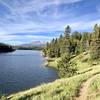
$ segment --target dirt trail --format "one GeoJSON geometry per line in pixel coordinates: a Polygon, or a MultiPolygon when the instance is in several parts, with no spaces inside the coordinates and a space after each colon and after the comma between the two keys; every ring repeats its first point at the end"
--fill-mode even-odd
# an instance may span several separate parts
{"type": "Polygon", "coordinates": [[[75,100],[87,100],[88,93],[88,89],[90,85],[90,84],[92,81],[93,80],[97,77],[98,73],[97,75],[95,75],[87,80],[87,81],[82,84],[82,88],[80,90],[79,97],[75,100]]]}

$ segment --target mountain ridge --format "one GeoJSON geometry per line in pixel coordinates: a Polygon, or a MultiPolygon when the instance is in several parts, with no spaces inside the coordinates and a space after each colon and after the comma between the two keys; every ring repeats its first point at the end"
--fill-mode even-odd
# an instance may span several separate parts
{"type": "Polygon", "coordinates": [[[26,47],[44,47],[46,44],[46,42],[37,41],[33,41],[33,42],[22,44],[19,46],[26,47]]]}

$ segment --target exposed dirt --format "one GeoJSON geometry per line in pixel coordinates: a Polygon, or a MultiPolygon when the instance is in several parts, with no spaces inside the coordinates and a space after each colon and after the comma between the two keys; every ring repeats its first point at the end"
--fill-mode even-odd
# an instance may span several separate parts
{"type": "Polygon", "coordinates": [[[82,87],[80,90],[79,97],[75,99],[78,100],[87,100],[88,93],[88,89],[93,79],[94,80],[97,76],[99,74],[95,75],[87,80],[87,81],[83,83],[81,87],[82,87]]]}

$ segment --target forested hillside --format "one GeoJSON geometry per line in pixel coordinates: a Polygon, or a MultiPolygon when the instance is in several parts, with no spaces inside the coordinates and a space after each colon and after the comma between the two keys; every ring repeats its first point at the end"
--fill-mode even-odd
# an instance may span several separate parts
{"type": "Polygon", "coordinates": [[[5,52],[11,52],[15,50],[14,48],[13,50],[13,47],[9,45],[3,44],[5,43],[0,43],[0,53],[5,52]]]}
{"type": "Polygon", "coordinates": [[[60,37],[52,40],[50,43],[48,41],[46,48],[44,48],[43,53],[44,51],[44,55],[52,58],[55,57],[61,57],[64,53],[68,53],[72,55],[74,54],[76,55],[89,50],[92,52],[90,53],[93,53],[94,58],[98,58],[100,57],[100,53],[99,55],[97,54],[94,54],[93,51],[94,53],[96,49],[98,54],[100,52],[98,50],[100,46],[100,26],[96,24],[94,27],[93,32],[89,33],[91,32],[85,32],[81,33],[77,31],[76,31],[72,33],[71,30],[70,26],[67,26],[65,29],[64,34],[60,35],[60,37]]]}
{"type": "Polygon", "coordinates": [[[76,64],[71,61],[72,58],[84,52],[88,53],[90,54],[90,58],[87,58],[90,63],[93,63],[94,60],[99,60],[100,56],[100,26],[96,24],[95,25],[93,31],[94,32],[85,32],[81,33],[77,31],[73,32],[71,32],[71,27],[68,25],[65,29],[64,34],[60,35],[60,37],[52,40],[49,44],[49,41],[43,51],[44,55],[45,56],[49,58],[49,59],[54,58],[60,58],[60,59],[57,63],[57,68],[59,72],[60,77],[68,77],[72,76],[76,74],[77,69],[75,68],[76,64]]]}

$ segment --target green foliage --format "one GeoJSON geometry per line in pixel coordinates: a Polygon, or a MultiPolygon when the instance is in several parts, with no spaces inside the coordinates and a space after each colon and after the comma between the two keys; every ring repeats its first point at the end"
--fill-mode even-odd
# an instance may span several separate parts
{"type": "Polygon", "coordinates": [[[80,41],[82,37],[81,33],[80,33],[76,31],[75,32],[74,31],[72,35],[73,39],[79,40],[80,41]]]}
{"type": "Polygon", "coordinates": [[[90,48],[91,53],[90,51],[91,57],[92,59],[96,59],[100,58],[100,39],[96,40],[93,40],[91,43],[91,50],[90,48]]]}
{"type": "Polygon", "coordinates": [[[47,45],[44,49],[43,51],[44,55],[44,56],[48,56],[52,58],[55,57],[60,57],[62,54],[68,52],[66,53],[70,53],[71,49],[70,51],[70,43],[71,45],[70,40],[70,36],[71,30],[70,26],[68,26],[65,28],[64,35],[65,36],[61,35],[60,36],[57,40],[57,38],[52,40],[49,44],[48,42],[47,45]]]}
{"type": "Polygon", "coordinates": [[[7,44],[0,43],[0,53],[5,52],[11,52],[15,50],[11,45],[7,45],[7,44]]]}
{"type": "Polygon", "coordinates": [[[80,50],[79,51],[80,53],[85,52],[85,46],[84,42],[81,41],[80,44],[80,50]]]}
{"type": "Polygon", "coordinates": [[[70,38],[71,29],[69,25],[65,28],[64,34],[65,38],[68,38],[66,39],[70,38]]]}
{"type": "Polygon", "coordinates": [[[92,41],[90,47],[90,51],[91,57],[92,59],[96,59],[100,58],[100,26],[98,26],[97,23],[94,27],[94,33],[92,35],[92,41]]]}
{"type": "Polygon", "coordinates": [[[94,39],[98,38],[98,33],[99,29],[98,31],[99,28],[97,24],[95,24],[94,29],[92,36],[93,40],[94,39]]]}
{"type": "MultiPolygon", "coordinates": [[[[64,34],[62,35],[59,36],[61,37],[52,40],[49,44],[48,42],[47,45],[44,49],[43,51],[45,56],[48,56],[52,58],[55,57],[60,57],[65,53],[69,53],[73,55],[73,54],[77,54],[76,55],[89,50],[90,45],[92,38],[92,37],[91,33],[87,32],[85,32],[81,33],[76,31],[72,33],[71,34],[71,29],[69,25],[65,28],[64,34]]],[[[94,33],[98,34],[97,28],[94,33]]]]}
{"type": "Polygon", "coordinates": [[[0,100],[6,100],[8,99],[4,96],[2,96],[0,100]]]}
{"type": "MultiPolygon", "coordinates": [[[[52,40],[49,44],[48,42],[47,45],[44,49],[43,51],[45,56],[47,56],[51,58],[59,58],[60,56],[61,60],[59,61],[58,62],[58,66],[59,72],[61,77],[65,77],[66,75],[68,77],[73,75],[76,70],[71,66],[76,66],[70,61],[70,57],[71,56],[80,54],[84,52],[86,52],[90,51],[91,58],[93,59],[95,59],[100,58],[100,26],[97,25],[97,23],[94,27],[94,29],[93,33],[85,32],[81,33],[76,31],[72,33],[71,34],[71,29],[69,25],[66,27],[63,35],[60,35],[60,37],[52,40]],[[67,56],[64,54],[68,54],[71,55],[69,56],[67,56]]],[[[90,58],[87,58],[87,60],[90,59],[90,58]]],[[[86,62],[85,60],[84,62],[86,62]]]]}
{"type": "Polygon", "coordinates": [[[70,62],[70,56],[71,55],[65,54],[61,57],[61,59],[58,63],[57,68],[58,66],[59,76],[62,77],[70,77],[76,74],[77,68],[76,70],[76,65],[77,64],[70,62]]]}
{"type": "Polygon", "coordinates": [[[7,100],[6,96],[4,94],[0,93],[0,100],[7,100]]]}

